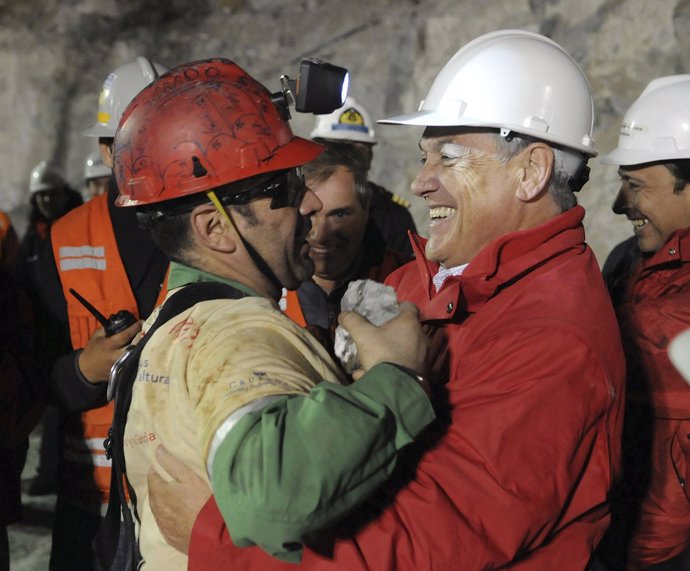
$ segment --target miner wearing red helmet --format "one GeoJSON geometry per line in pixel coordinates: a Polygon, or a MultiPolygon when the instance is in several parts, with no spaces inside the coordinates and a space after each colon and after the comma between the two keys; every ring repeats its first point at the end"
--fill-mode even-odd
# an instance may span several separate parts
{"type": "Polygon", "coordinates": [[[388,342],[369,343],[374,328],[354,314],[343,319],[358,344],[365,374],[356,383],[345,387],[340,370],[313,337],[282,314],[277,305],[282,287],[294,288],[314,272],[306,239],[310,226],[310,216],[322,208],[319,199],[304,185],[300,167],[320,154],[321,146],[294,136],[288,122],[280,115],[267,90],[230,60],[215,59],[185,64],[160,77],[133,100],[122,118],[114,142],[114,171],[120,190],[119,205],[136,207],[140,221],[149,228],[156,243],[172,259],[167,300],[143,326],[143,336],[116,366],[111,381],[117,398],[112,449],[114,467],[124,458],[132,513],[138,522],[135,545],[130,546],[135,563],[140,549],[145,569],[187,569],[187,556],[166,543],[151,512],[146,477],[151,469],[169,480],[164,467],[167,450],[185,462],[197,476],[209,482],[237,545],[256,545],[287,561],[299,561],[302,544],[357,506],[392,473],[398,453],[435,417],[420,378],[427,346],[414,309],[403,304],[400,316],[387,324],[388,342]]]}

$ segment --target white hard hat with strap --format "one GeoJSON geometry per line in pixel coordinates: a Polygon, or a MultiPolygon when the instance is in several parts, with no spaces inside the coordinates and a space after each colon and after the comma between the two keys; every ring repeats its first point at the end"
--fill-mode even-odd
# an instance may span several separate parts
{"type": "Polygon", "coordinates": [[[460,49],[440,71],[417,112],[398,116],[383,120],[378,123],[429,126],[459,126],[497,128],[504,134],[511,132],[527,135],[590,156],[597,156],[592,138],[593,118],[593,100],[587,79],[578,64],[563,48],[545,36],[522,30],[502,30],[480,36],[460,49]]]}

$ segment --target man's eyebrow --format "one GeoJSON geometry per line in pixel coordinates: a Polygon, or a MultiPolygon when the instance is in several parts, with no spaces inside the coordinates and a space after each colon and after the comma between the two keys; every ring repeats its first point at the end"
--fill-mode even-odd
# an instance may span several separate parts
{"type": "Polygon", "coordinates": [[[618,173],[618,174],[620,178],[627,181],[631,181],[640,183],[644,182],[635,177],[630,173],[619,168],[618,173]]]}
{"type": "Polygon", "coordinates": [[[449,144],[453,145],[453,146],[465,149],[468,148],[454,140],[453,138],[449,137],[439,138],[441,139],[435,138],[422,138],[418,144],[419,148],[423,151],[422,145],[426,140],[433,150],[437,150],[443,147],[444,145],[449,144]]]}

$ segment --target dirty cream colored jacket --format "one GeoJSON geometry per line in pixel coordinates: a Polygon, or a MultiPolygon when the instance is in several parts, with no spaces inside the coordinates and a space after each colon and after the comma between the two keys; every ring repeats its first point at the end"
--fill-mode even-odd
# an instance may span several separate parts
{"type": "MultiPolygon", "coordinates": [[[[136,493],[136,511],[139,521],[138,537],[145,569],[170,571],[187,569],[187,557],[167,544],[160,533],[150,509],[147,492],[147,474],[151,466],[164,475],[155,458],[155,448],[162,444],[206,481],[213,458],[213,438],[233,412],[257,399],[279,395],[304,394],[321,381],[342,382],[341,374],[320,344],[305,331],[281,314],[274,302],[260,297],[246,297],[238,300],[214,300],[201,302],[164,324],[155,332],[142,352],[126,426],[124,444],[128,478],[136,493]]],[[[159,312],[155,311],[144,325],[143,333],[150,327],[159,312]]]]}

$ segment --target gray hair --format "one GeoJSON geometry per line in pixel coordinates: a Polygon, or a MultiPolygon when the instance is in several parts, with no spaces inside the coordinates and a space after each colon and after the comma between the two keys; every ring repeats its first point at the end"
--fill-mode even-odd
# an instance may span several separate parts
{"type": "MultiPolygon", "coordinates": [[[[570,185],[570,181],[574,174],[567,169],[566,165],[573,162],[573,152],[550,145],[554,158],[553,171],[549,183],[549,192],[562,212],[574,207],[577,203],[577,199],[570,185]]],[[[505,163],[538,140],[525,135],[510,133],[507,137],[495,132],[491,133],[494,138],[498,159],[505,163]]],[[[584,156],[577,153],[584,160],[584,156]]]]}

